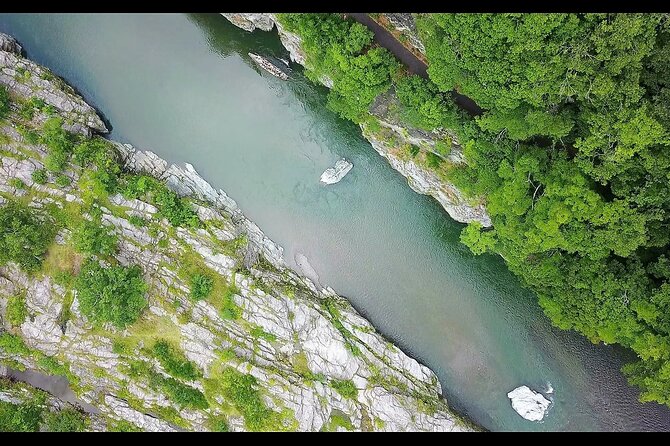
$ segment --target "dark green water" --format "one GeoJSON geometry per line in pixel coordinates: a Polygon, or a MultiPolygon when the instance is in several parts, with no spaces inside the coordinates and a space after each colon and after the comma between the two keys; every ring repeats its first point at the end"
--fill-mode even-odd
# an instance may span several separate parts
{"type": "Polygon", "coordinates": [[[461,228],[430,198],[413,193],[404,179],[381,158],[360,135],[359,129],[325,109],[325,88],[310,85],[298,69],[287,83],[257,69],[246,54],[250,51],[287,57],[275,33],[245,33],[217,15],[140,15],[0,14],[0,31],[13,34],[24,47],[28,56],[68,80],[113,126],[112,138],[154,151],[172,162],[189,162],[216,187],[223,188],[269,236],[284,247],[287,261],[294,265],[294,254],[305,253],[323,282],[347,297],[385,335],[437,373],[450,404],[487,428],[497,430],[670,430],[670,411],[655,404],[638,404],[636,390],[628,387],[618,369],[630,354],[609,346],[595,346],[575,334],[552,328],[531,294],[521,288],[499,257],[474,257],[457,239],[461,228]],[[522,384],[546,391],[548,382],[555,389],[553,405],[542,423],[526,422],[513,411],[505,393],[522,384]],[[319,174],[343,155],[354,163],[354,169],[339,184],[326,187],[319,183],[319,174]]]}

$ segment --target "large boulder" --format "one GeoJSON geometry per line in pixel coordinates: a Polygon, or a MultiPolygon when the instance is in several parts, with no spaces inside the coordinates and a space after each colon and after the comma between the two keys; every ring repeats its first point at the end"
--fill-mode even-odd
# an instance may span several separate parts
{"type": "Polygon", "coordinates": [[[532,390],[532,389],[524,385],[516,388],[507,394],[511,401],[513,409],[523,418],[530,421],[541,421],[544,417],[551,403],[551,402],[541,394],[532,390]]]}
{"type": "Polygon", "coordinates": [[[343,158],[336,162],[334,166],[327,169],[323,172],[320,178],[320,182],[327,184],[333,184],[338,182],[353,168],[353,164],[343,158]]]}

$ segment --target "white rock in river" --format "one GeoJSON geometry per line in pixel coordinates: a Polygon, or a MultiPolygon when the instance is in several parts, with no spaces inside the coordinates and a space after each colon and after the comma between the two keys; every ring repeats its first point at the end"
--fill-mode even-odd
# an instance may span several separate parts
{"type": "Polygon", "coordinates": [[[320,178],[320,181],[327,184],[333,184],[338,182],[353,168],[353,164],[343,158],[336,162],[335,166],[327,169],[323,172],[320,178]]]}
{"type": "Polygon", "coordinates": [[[528,387],[524,385],[517,388],[507,394],[511,401],[513,409],[521,416],[526,419],[532,421],[541,421],[543,418],[551,402],[548,400],[541,394],[532,390],[528,387]]]}

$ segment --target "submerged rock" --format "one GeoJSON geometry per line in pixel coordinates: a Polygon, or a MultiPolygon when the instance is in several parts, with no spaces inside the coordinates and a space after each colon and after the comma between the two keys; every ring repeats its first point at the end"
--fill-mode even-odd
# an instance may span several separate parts
{"type": "Polygon", "coordinates": [[[309,262],[306,256],[300,253],[297,253],[294,258],[303,275],[308,278],[313,282],[319,286],[319,275],[309,262]]]}
{"type": "Polygon", "coordinates": [[[353,168],[353,164],[346,160],[343,158],[338,160],[334,166],[327,169],[323,172],[320,178],[320,181],[326,184],[333,184],[338,182],[353,168]]]}
{"type": "Polygon", "coordinates": [[[530,421],[541,421],[544,417],[551,403],[552,402],[548,400],[541,394],[524,385],[519,387],[518,387],[507,394],[511,401],[513,409],[523,418],[530,421]]]}

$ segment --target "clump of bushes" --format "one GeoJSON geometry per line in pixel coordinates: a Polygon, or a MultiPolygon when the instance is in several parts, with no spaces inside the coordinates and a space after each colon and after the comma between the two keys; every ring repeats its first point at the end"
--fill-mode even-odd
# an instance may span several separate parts
{"type": "Polygon", "coordinates": [[[8,402],[0,401],[0,432],[33,432],[38,431],[42,420],[42,416],[43,408],[33,402],[28,402],[20,404],[15,404],[8,402]]]}
{"type": "Polygon", "coordinates": [[[164,184],[156,179],[146,175],[130,175],[125,178],[125,184],[122,189],[122,193],[127,199],[140,198],[146,199],[159,208],[160,215],[164,217],[174,226],[194,227],[199,227],[201,223],[195,211],[190,208],[187,200],[181,198],[164,184]]]}
{"type": "Polygon", "coordinates": [[[136,321],[147,305],[145,294],[148,287],[142,278],[140,269],[137,265],[129,267],[116,266],[102,267],[98,261],[89,258],[83,264],[80,273],[75,282],[82,313],[94,322],[100,323],[111,322],[115,327],[122,329],[136,321]]]}
{"type": "Polygon", "coordinates": [[[44,184],[47,182],[48,178],[47,170],[43,168],[41,169],[37,169],[32,172],[31,175],[32,180],[37,184],[44,184]]]}
{"type": "Polygon", "coordinates": [[[8,115],[10,111],[10,100],[8,91],[4,85],[0,85],[0,120],[4,119],[8,115]]]}
{"type": "Polygon", "coordinates": [[[26,306],[25,292],[21,292],[15,294],[8,297],[6,311],[6,315],[7,319],[12,326],[17,326],[23,323],[27,316],[28,316],[28,312],[26,306]]]}
{"type": "Polygon", "coordinates": [[[175,377],[190,380],[196,380],[202,376],[196,365],[185,357],[183,353],[177,349],[165,340],[158,340],[154,345],[152,350],[154,355],[159,361],[167,373],[175,377]]]}
{"type": "Polygon", "coordinates": [[[55,236],[56,230],[55,225],[51,217],[45,213],[28,207],[10,199],[4,205],[0,206],[0,265],[10,262],[14,262],[28,272],[33,272],[39,269],[47,251],[55,236]]]}
{"type": "Polygon", "coordinates": [[[111,231],[111,226],[103,226],[100,222],[84,220],[72,231],[72,240],[75,248],[81,252],[85,253],[112,256],[117,250],[117,237],[111,231]]]}
{"type": "Polygon", "coordinates": [[[396,94],[402,106],[402,116],[405,121],[420,128],[431,130],[442,127],[449,128],[459,125],[460,119],[459,113],[453,101],[446,99],[443,93],[439,92],[436,86],[431,82],[415,75],[401,77],[395,84],[396,94]]]}
{"type": "Polygon", "coordinates": [[[169,395],[171,400],[181,406],[196,409],[205,409],[209,407],[209,404],[203,393],[199,390],[184,384],[173,378],[164,376],[150,369],[149,374],[149,381],[151,386],[155,388],[159,388],[169,395]]]}
{"type": "Polygon", "coordinates": [[[332,380],[330,383],[331,387],[337,391],[341,395],[346,398],[352,399],[356,399],[358,395],[358,390],[352,380],[332,380]]]}
{"type": "Polygon", "coordinates": [[[258,384],[257,379],[253,376],[248,374],[244,374],[231,367],[229,367],[223,370],[221,377],[221,386],[223,395],[244,417],[245,426],[253,431],[258,431],[263,430],[268,424],[272,423],[277,414],[266,406],[262,399],[260,392],[257,388],[258,384]]]}
{"type": "Polygon", "coordinates": [[[16,178],[13,178],[9,179],[8,184],[12,187],[16,189],[26,189],[26,184],[19,178],[14,177],[16,178]]]}
{"type": "Polygon", "coordinates": [[[53,412],[48,412],[45,414],[44,421],[46,426],[46,430],[50,432],[80,432],[85,430],[88,425],[88,419],[80,412],[72,408],[67,408],[62,410],[53,412]]]}
{"type": "Polygon", "coordinates": [[[192,300],[197,301],[205,299],[211,294],[213,288],[214,282],[210,276],[202,274],[196,274],[191,277],[191,284],[190,296],[192,300]]]}

